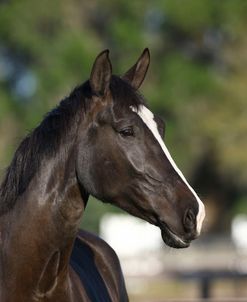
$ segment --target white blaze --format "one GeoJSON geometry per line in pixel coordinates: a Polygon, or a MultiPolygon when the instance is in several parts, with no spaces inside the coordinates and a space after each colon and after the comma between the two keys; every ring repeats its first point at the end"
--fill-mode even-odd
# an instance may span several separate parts
{"type": "Polygon", "coordinates": [[[179,169],[171,156],[164,142],[159,133],[157,125],[154,119],[154,116],[152,112],[147,108],[143,105],[140,105],[138,110],[134,109],[136,108],[131,107],[132,110],[137,113],[150,130],[153,134],[156,139],[159,143],[166,156],[176,172],[187,186],[195,197],[198,203],[199,208],[197,216],[197,232],[199,236],[202,227],[202,223],[205,217],[205,209],[204,205],[194,190],[189,184],[185,178],[183,174],[179,169]]]}

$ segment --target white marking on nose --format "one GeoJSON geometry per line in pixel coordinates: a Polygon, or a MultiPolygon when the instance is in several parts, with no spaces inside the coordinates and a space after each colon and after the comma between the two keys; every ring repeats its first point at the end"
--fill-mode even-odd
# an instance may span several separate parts
{"type": "Polygon", "coordinates": [[[196,199],[198,203],[197,225],[197,234],[199,235],[201,231],[203,221],[205,217],[205,208],[203,203],[198,196],[194,190],[189,184],[181,171],[177,166],[170,154],[164,142],[159,133],[157,125],[154,119],[154,115],[153,114],[148,108],[143,105],[140,105],[137,111],[134,107],[131,107],[132,111],[136,112],[140,117],[153,134],[156,139],[159,143],[167,158],[176,172],[187,186],[192,193],[196,199]]]}

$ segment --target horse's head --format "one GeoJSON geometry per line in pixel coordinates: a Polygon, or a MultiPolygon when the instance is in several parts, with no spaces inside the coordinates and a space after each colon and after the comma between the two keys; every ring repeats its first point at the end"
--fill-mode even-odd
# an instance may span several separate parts
{"type": "Polygon", "coordinates": [[[178,248],[187,247],[191,241],[199,235],[205,214],[203,204],[174,162],[162,138],[165,130],[163,121],[152,113],[145,104],[143,99],[137,91],[144,79],[149,65],[149,51],[146,49],[136,63],[122,78],[112,75],[111,64],[108,57],[108,51],[103,52],[97,57],[92,70],[90,79],[88,83],[92,105],[86,117],[87,125],[80,138],[77,162],[77,173],[79,181],[87,192],[106,202],[114,204],[132,214],[160,227],[163,239],[169,246],[178,248]]]}

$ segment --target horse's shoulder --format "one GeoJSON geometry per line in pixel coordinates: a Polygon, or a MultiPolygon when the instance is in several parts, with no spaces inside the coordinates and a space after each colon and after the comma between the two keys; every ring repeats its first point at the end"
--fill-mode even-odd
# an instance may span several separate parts
{"type": "Polygon", "coordinates": [[[96,265],[110,292],[114,292],[118,297],[116,301],[128,301],[127,291],[126,290],[125,283],[121,267],[120,262],[117,255],[113,249],[102,239],[96,235],[84,230],[80,230],[78,234],[77,239],[85,246],[89,249],[96,265]]]}
{"type": "Polygon", "coordinates": [[[83,242],[85,244],[93,251],[96,256],[96,254],[100,257],[101,255],[104,256],[104,259],[115,263],[115,265],[120,265],[120,263],[117,255],[113,248],[106,242],[98,236],[94,234],[84,230],[79,230],[79,232],[77,238],[83,242]]]}
{"type": "Polygon", "coordinates": [[[112,247],[106,242],[98,236],[84,230],[80,230],[78,234],[77,238],[90,248],[94,256],[96,263],[98,262],[98,263],[102,265],[104,264],[108,270],[109,270],[114,274],[122,275],[122,271],[121,267],[120,262],[116,253],[112,247]]]}

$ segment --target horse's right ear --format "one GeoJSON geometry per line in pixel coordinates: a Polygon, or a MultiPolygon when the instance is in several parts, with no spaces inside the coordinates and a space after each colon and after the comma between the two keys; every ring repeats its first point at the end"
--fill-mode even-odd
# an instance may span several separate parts
{"type": "Polygon", "coordinates": [[[150,60],[150,53],[148,49],[149,48],[146,48],[141,55],[135,64],[124,74],[123,79],[124,79],[130,83],[134,89],[138,89],[141,85],[144,80],[149,66],[150,60]]]}
{"type": "Polygon", "coordinates": [[[109,50],[105,50],[99,54],[95,60],[92,69],[89,81],[91,86],[92,92],[98,96],[104,96],[109,88],[112,72],[112,68],[111,63],[109,59],[109,50]]]}

